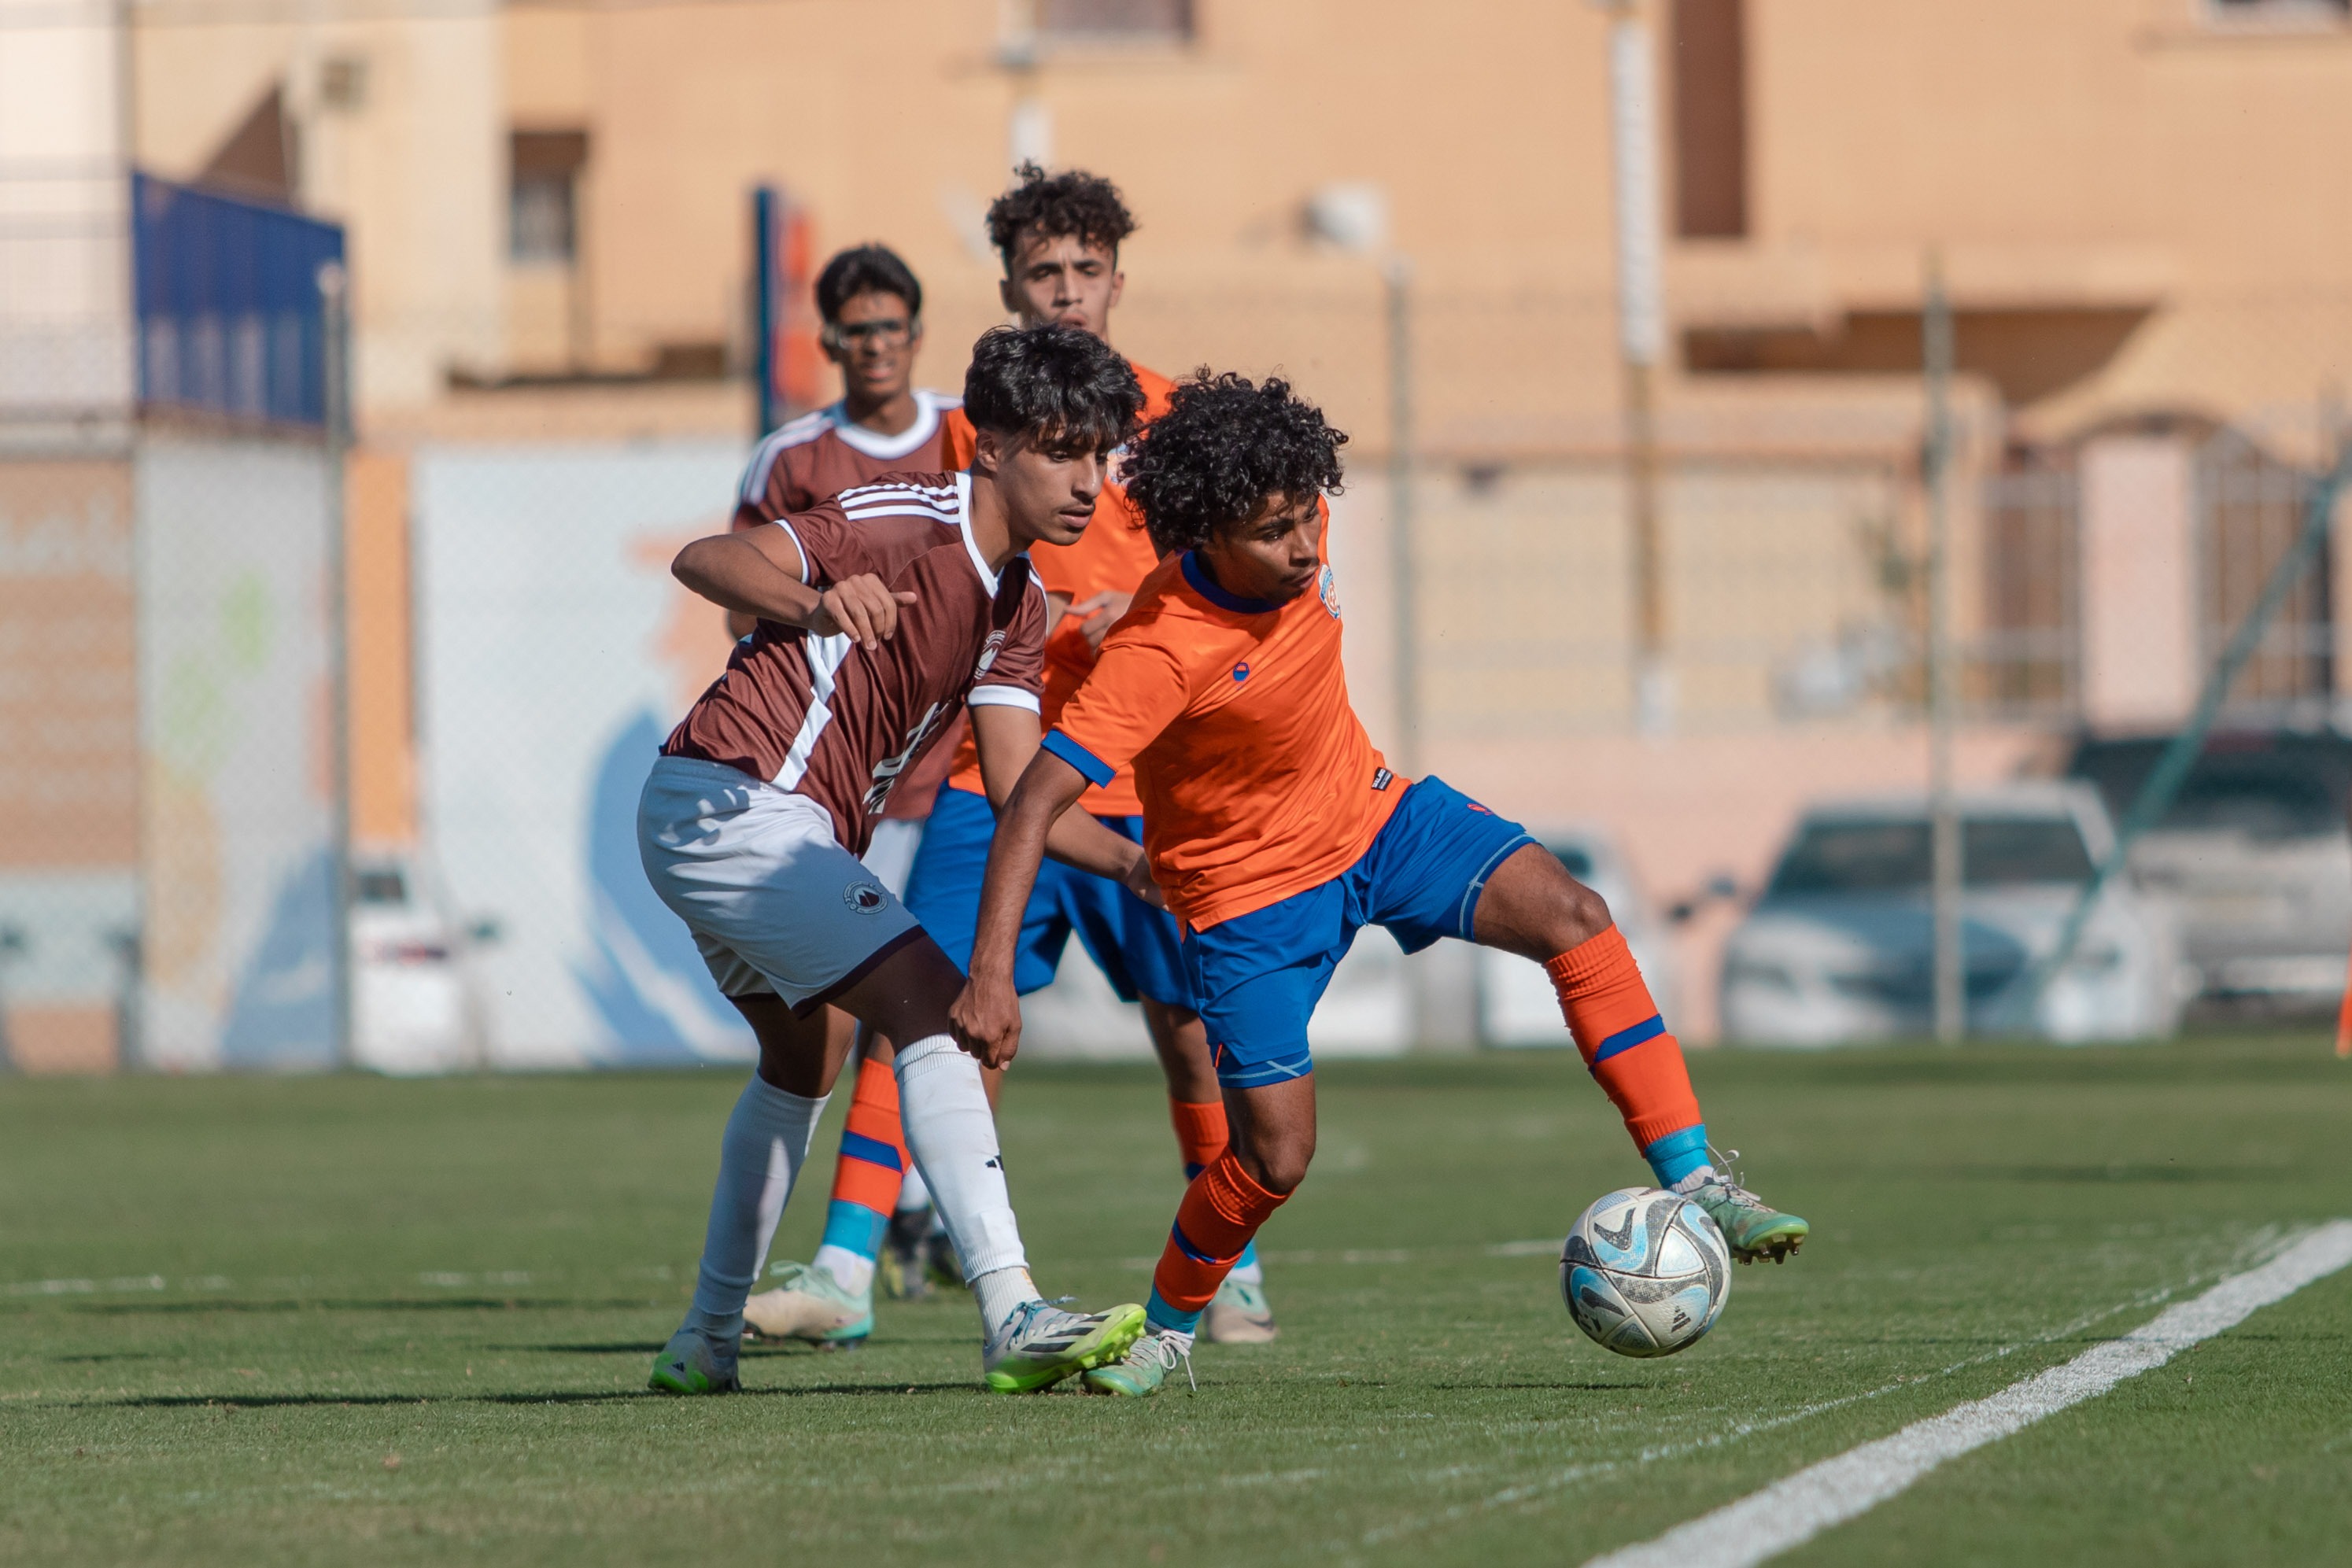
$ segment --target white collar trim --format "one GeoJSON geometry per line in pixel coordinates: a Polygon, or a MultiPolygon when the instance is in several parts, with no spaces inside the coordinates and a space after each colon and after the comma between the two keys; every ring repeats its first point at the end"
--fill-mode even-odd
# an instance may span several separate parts
{"type": "Polygon", "coordinates": [[[848,420],[844,399],[824,411],[835,434],[844,444],[870,457],[886,460],[908,456],[931,439],[941,423],[935,394],[925,389],[915,389],[912,394],[918,408],[918,417],[908,429],[894,435],[878,433],[848,420]]]}
{"type": "Polygon", "coordinates": [[[971,528],[971,475],[968,469],[956,474],[959,527],[965,549],[977,573],[992,599],[999,591],[999,575],[990,569],[973,537],[971,528]]]}

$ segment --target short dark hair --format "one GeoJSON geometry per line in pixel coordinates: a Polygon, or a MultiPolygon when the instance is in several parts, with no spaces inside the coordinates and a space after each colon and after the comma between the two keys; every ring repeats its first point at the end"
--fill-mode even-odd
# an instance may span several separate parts
{"type": "Polygon", "coordinates": [[[1044,447],[1111,449],[1125,444],[1135,431],[1145,398],[1129,363],[1100,339],[1080,329],[1042,323],[1026,327],[1003,326],[990,329],[976,341],[964,385],[963,410],[975,429],[1026,437],[1044,447]]]}
{"type": "Polygon", "coordinates": [[[1204,366],[1173,390],[1167,411],[1150,423],[1133,444],[1123,464],[1122,479],[1157,548],[1167,553],[1197,548],[1219,528],[1254,517],[1270,497],[1297,498],[1341,490],[1342,465],[1338,450],[1349,439],[1277,376],[1255,384],[1235,372],[1213,373],[1204,366]]]}
{"type": "Polygon", "coordinates": [[[907,306],[910,318],[920,317],[922,298],[921,286],[908,265],[889,248],[875,243],[843,250],[828,261],[814,283],[815,302],[824,322],[837,325],[841,309],[852,298],[866,292],[897,295],[907,306]]]}
{"type": "Polygon", "coordinates": [[[1103,246],[1116,257],[1119,246],[1138,226],[1115,184],[1098,176],[1075,169],[1050,175],[1034,162],[1025,162],[1015,170],[1016,184],[993,201],[987,213],[988,233],[1009,274],[1018,246],[1033,233],[1046,238],[1076,237],[1083,244],[1103,246]]]}

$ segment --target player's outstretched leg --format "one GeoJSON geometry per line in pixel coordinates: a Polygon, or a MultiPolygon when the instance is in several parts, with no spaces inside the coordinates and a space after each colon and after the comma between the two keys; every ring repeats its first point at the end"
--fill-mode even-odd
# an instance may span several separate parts
{"type": "MultiPolygon", "coordinates": [[[[1195,1010],[1144,998],[1140,1004],[1168,1084],[1171,1117],[1188,1183],[1223,1155],[1229,1143],[1227,1116],[1202,1022],[1195,1010]]],[[[1264,1271],[1253,1241],[1246,1246],[1206,1308],[1199,1335],[1213,1344],[1272,1343],[1279,1335],[1264,1282],[1264,1271]]]]}
{"type": "Polygon", "coordinates": [[[772,1267],[773,1287],[751,1298],[744,1307],[745,1322],[763,1339],[794,1338],[833,1348],[855,1347],[871,1334],[877,1260],[890,1225],[908,1159],[900,1127],[899,1095],[886,1041],[871,1041],[862,1061],[838,1155],[822,1243],[811,1262],[785,1261],[772,1267]]]}
{"type": "Polygon", "coordinates": [[[1591,1071],[1617,1108],[1660,1185],[1689,1198],[1715,1218],[1733,1256],[1745,1263],[1766,1256],[1780,1262],[1799,1249],[1810,1231],[1806,1220],[1773,1208],[1710,1163],[1706,1131],[1677,1040],[1667,1030],[1621,933],[1610,920],[1604,903],[1539,845],[1528,843],[1510,855],[1489,877],[1474,911],[1477,941],[1543,961],[1556,988],[1567,1023],[1591,1071]]]}

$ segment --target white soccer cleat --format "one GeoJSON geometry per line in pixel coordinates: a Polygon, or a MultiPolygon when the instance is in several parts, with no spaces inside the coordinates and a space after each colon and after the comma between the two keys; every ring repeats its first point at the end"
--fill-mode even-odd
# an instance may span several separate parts
{"type": "Polygon", "coordinates": [[[1023,1393],[1039,1390],[1076,1374],[1118,1362],[1143,1331],[1145,1312],[1140,1303],[1124,1304],[1093,1315],[1064,1311],[1039,1299],[1024,1303],[989,1339],[982,1354],[988,1388],[1000,1393],[1023,1393]]]}

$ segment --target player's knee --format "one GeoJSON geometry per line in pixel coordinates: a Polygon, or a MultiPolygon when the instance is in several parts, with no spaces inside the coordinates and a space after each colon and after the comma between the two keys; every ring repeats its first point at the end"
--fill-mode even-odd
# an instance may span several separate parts
{"type": "Polygon", "coordinates": [[[1562,888],[1553,903],[1552,925],[1549,944],[1555,953],[1565,953],[1611,927],[1613,918],[1603,897],[1591,887],[1570,877],[1562,877],[1562,888]]]}
{"type": "Polygon", "coordinates": [[[1311,1130],[1265,1134],[1251,1140],[1247,1147],[1236,1147],[1235,1154],[1247,1175],[1265,1191],[1286,1197],[1302,1184],[1315,1152],[1315,1138],[1311,1130]]]}

